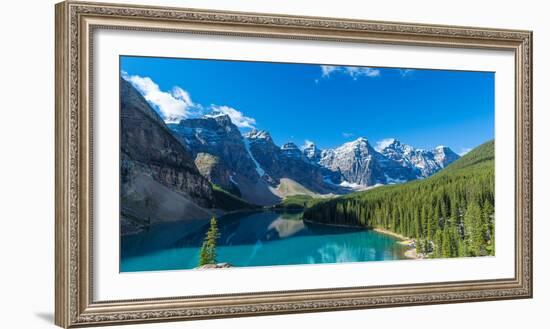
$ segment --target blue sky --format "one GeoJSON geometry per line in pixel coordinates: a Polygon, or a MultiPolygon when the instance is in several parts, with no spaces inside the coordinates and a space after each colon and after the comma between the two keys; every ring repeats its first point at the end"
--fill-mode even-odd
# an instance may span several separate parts
{"type": "Polygon", "coordinates": [[[300,146],[307,140],[315,142],[320,148],[335,147],[359,137],[366,137],[374,147],[381,139],[394,138],[415,147],[429,149],[439,145],[448,145],[459,154],[494,137],[494,73],[458,71],[336,66],[313,64],[297,64],[135,57],[120,58],[121,74],[134,85],[168,122],[175,122],[181,119],[221,113],[229,114],[234,122],[244,132],[254,128],[268,130],[278,145],[291,141],[300,146]]]}

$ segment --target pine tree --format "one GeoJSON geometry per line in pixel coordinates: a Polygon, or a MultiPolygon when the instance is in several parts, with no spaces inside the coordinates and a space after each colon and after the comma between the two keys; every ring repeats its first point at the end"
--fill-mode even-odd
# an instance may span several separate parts
{"type": "Polygon", "coordinates": [[[446,227],[443,231],[442,241],[441,252],[441,257],[447,258],[452,257],[452,246],[451,235],[448,227],[446,227]]]}
{"type": "Polygon", "coordinates": [[[217,263],[216,258],[216,250],[217,240],[219,237],[219,233],[217,225],[217,221],[215,217],[211,217],[210,226],[206,234],[200,251],[199,260],[199,266],[209,264],[213,264],[217,263]]]}
{"type": "Polygon", "coordinates": [[[489,241],[489,245],[486,252],[490,255],[494,255],[495,246],[494,227],[494,208],[492,204],[489,200],[485,200],[483,207],[483,215],[485,219],[486,229],[485,227],[487,237],[489,241]]]}
{"type": "Polygon", "coordinates": [[[483,214],[478,204],[476,201],[470,203],[465,213],[466,239],[468,243],[469,249],[470,254],[474,256],[485,255],[486,253],[486,243],[485,239],[486,227],[483,214]]]}

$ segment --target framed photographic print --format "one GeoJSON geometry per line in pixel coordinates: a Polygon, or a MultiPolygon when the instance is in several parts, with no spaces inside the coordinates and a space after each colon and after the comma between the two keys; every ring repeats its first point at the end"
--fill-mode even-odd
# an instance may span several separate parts
{"type": "Polygon", "coordinates": [[[532,32],[525,31],[245,13],[65,1],[56,5],[56,324],[63,327],[259,315],[524,298],[532,297],[532,72],[532,32]]]}

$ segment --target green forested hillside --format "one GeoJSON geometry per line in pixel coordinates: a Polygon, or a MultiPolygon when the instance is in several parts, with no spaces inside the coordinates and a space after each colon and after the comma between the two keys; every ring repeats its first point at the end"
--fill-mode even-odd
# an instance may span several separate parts
{"type": "Polygon", "coordinates": [[[304,219],[320,223],[361,226],[371,228],[383,228],[416,239],[417,251],[435,257],[445,257],[494,255],[494,141],[490,141],[476,148],[438,173],[428,178],[399,185],[386,186],[352,194],[318,203],[305,210],[304,219]]]}

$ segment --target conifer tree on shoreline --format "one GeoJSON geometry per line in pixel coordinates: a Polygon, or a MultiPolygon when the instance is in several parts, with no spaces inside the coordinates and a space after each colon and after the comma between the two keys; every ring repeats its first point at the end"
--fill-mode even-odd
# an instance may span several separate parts
{"type": "Polygon", "coordinates": [[[210,221],[210,226],[206,234],[200,251],[199,260],[199,267],[207,264],[217,264],[216,255],[216,251],[217,239],[219,238],[219,234],[216,217],[212,217],[210,221]]]}

